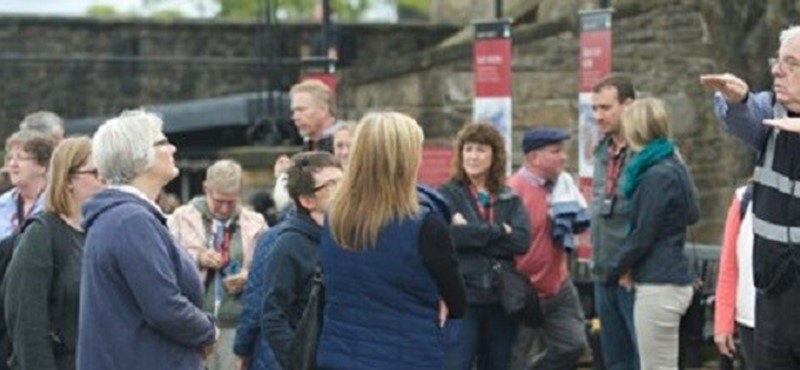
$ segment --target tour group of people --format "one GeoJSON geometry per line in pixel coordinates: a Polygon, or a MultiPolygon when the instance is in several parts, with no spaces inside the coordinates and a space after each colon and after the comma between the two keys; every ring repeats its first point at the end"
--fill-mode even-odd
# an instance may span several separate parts
{"type": "MultiPolygon", "coordinates": [[[[318,369],[575,369],[587,346],[583,307],[566,265],[578,234],[591,227],[595,308],[600,320],[601,351],[592,355],[608,369],[678,369],[679,322],[692,301],[695,277],[684,249],[688,227],[699,219],[697,196],[688,166],[674,142],[666,103],[655,97],[638,97],[631,78],[611,73],[592,87],[592,110],[602,138],[595,148],[592,198],[588,203],[567,171],[569,131],[541,124],[525,131],[520,142],[524,163],[509,176],[505,170],[508,156],[503,136],[488,122],[468,122],[455,135],[451,179],[436,189],[417,182],[425,134],[421,125],[407,114],[385,111],[368,112],[357,123],[337,120],[332,92],[322,82],[307,79],[290,89],[292,118],[305,141],[301,152],[276,161],[273,196],[281,217],[273,224],[242,203],[242,166],[231,159],[220,159],[207,168],[202,194],[167,214],[156,203],[165,186],[178,175],[174,147],[165,136],[161,117],[145,110],[129,110],[103,123],[92,137],[64,137],[64,122],[53,112],[39,111],[24,118],[19,130],[6,139],[4,170],[12,187],[0,197],[0,267],[6,268],[1,288],[0,369],[295,369],[296,330],[305,313],[315,283],[324,286],[322,322],[313,357],[318,369]],[[507,313],[504,272],[523,275],[543,317],[538,329],[507,313]]],[[[713,107],[722,125],[758,154],[751,183],[736,192],[728,215],[721,257],[715,320],[715,342],[725,357],[742,354],[748,369],[792,369],[800,367],[800,325],[795,307],[800,303],[800,255],[793,246],[800,241],[800,127],[800,26],[782,31],[777,57],[772,61],[773,91],[752,93],[744,79],[728,74],[702,75],[699,82],[716,91],[713,107]]]]}

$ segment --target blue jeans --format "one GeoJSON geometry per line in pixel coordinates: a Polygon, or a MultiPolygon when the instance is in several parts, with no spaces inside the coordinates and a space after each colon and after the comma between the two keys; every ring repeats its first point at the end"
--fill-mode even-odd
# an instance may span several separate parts
{"type": "Polygon", "coordinates": [[[595,307],[600,319],[601,327],[600,333],[603,358],[606,370],[639,370],[639,359],[633,317],[635,292],[627,290],[616,284],[609,284],[597,282],[594,289],[595,307]]]}
{"type": "Polygon", "coordinates": [[[508,369],[510,362],[512,344],[516,333],[516,325],[505,314],[499,304],[492,304],[488,305],[469,305],[466,316],[462,319],[448,321],[445,330],[446,345],[445,370],[470,370],[477,359],[477,370],[508,369]]]}

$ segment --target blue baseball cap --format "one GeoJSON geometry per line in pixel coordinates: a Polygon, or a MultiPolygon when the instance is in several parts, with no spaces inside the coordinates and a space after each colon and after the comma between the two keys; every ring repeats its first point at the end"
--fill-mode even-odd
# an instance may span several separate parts
{"type": "Polygon", "coordinates": [[[547,127],[540,127],[531,129],[525,132],[523,137],[522,144],[523,152],[526,154],[534,150],[553,144],[561,143],[565,140],[569,139],[570,135],[565,130],[547,127]]]}

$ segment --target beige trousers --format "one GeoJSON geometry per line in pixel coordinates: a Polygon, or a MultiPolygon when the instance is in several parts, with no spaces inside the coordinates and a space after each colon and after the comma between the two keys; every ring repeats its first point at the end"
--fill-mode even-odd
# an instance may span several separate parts
{"type": "Polygon", "coordinates": [[[637,284],[634,308],[634,323],[640,359],[641,370],[678,370],[679,334],[680,320],[690,305],[693,294],[693,286],[661,285],[637,284]]]}

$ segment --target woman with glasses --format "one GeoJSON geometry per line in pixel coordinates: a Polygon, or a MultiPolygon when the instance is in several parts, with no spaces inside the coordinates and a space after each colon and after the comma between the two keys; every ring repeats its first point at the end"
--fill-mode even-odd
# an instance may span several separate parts
{"type": "Polygon", "coordinates": [[[203,288],[195,263],[186,251],[175,243],[166,226],[166,219],[154,201],[164,186],[179,174],[174,159],[176,148],[167,141],[162,131],[163,122],[157,115],[140,110],[125,112],[101,125],[93,138],[92,154],[95,166],[111,186],[99,192],[83,206],[83,223],[86,233],[81,282],[78,352],[78,368],[82,370],[125,370],[156,369],[197,370],[202,368],[203,360],[213,349],[217,333],[213,316],[202,310],[203,288]]]}
{"type": "Polygon", "coordinates": [[[478,369],[508,369],[510,362],[512,344],[517,326],[504,312],[499,299],[499,275],[497,269],[503,263],[507,269],[515,269],[514,256],[527,252],[529,241],[529,224],[526,211],[519,197],[505,185],[506,150],[503,137],[492,125],[481,123],[473,123],[464,126],[457,135],[454,148],[456,156],[451,180],[439,189],[442,195],[449,201],[452,217],[450,229],[458,256],[460,269],[466,284],[469,307],[463,320],[454,322],[447,328],[451,336],[459,338],[447,352],[447,370],[470,370],[477,359],[478,369]]]}
{"type": "Polygon", "coordinates": [[[446,223],[416,190],[417,173],[421,159],[423,133],[416,121],[406,115],[390,112],[366,114],[357,127],[346,173],[333,198],[325,229],[322,235],[321,258],[325,291],[324,317],[317,355],[318,369],[375,369],[390,370],[394,369],[439,370],[444,367],[444,336],[441,328],[446,318],[463,316],[466,306],[465,293],[446,223]]]}
{"type": "Polygon", "coordinates": [[[75,369],[78,319],[78,313],[82,251],[85,235],[81,225],[80,208],[85,201],[103,187],[105,182],[99,175],[91,157],[91,140],[86,137],[65,139],[56,149],[50,162],[44,212],[30,220],[22,233],[4,280],[4,298],[5,318],[13,346],[13,355],[10,360],[12,369],[62,370],[75,369]]]}
{"type": "Polygon", "coordinates": [[[42,211],[44,207],[44,195],[47,169],[55,144],[51,136],[38,132],[28,130],[15,132],[6,140],[4,169],[8,175],[10,182],[14,187],[0,196],[0,239],[5,239],[18,231],[25,219],[42,211]]]}

